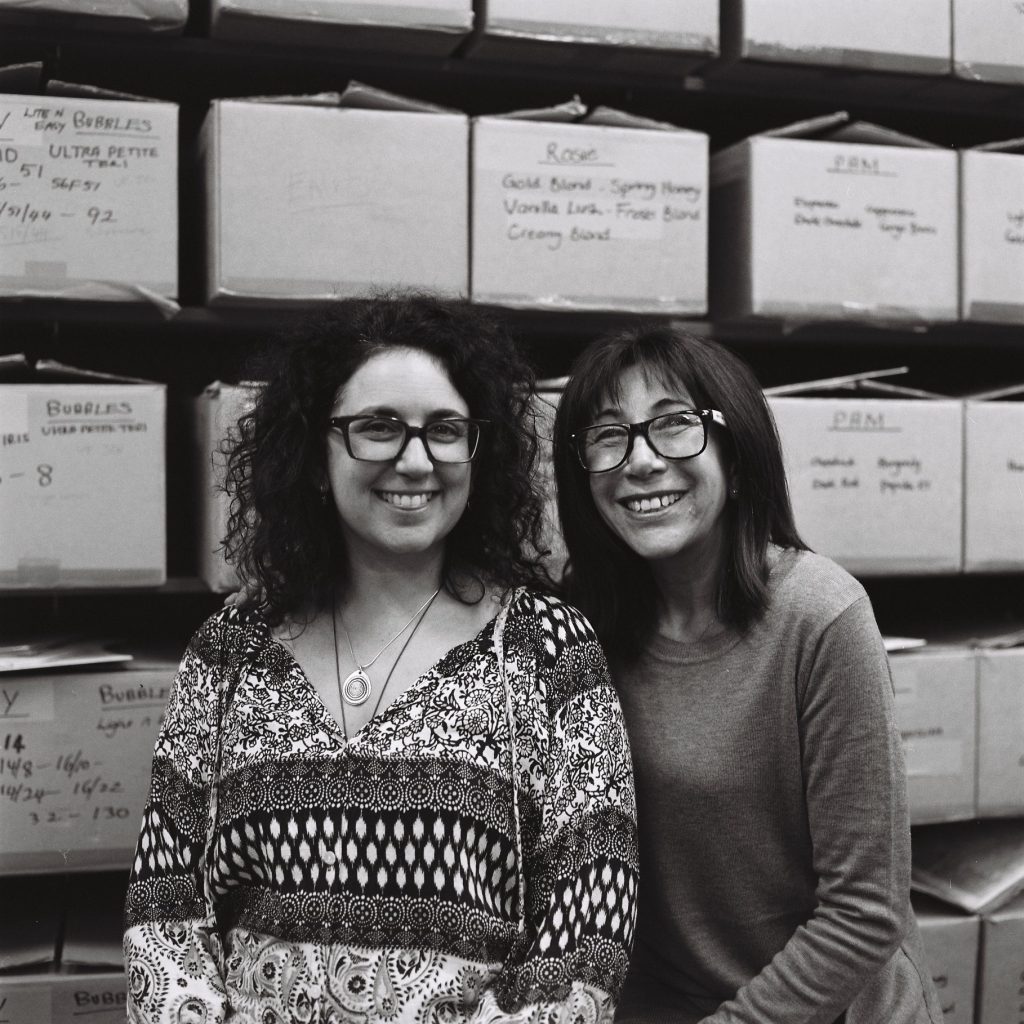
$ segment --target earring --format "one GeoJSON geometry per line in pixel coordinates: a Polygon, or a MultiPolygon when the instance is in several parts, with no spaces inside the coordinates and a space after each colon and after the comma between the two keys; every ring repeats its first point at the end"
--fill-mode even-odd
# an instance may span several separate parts
{"type": "Polygon", "coordinates": [[[320,490],[320,498],[321,502],[324,506],[328,505],[330,492],[328,486],[323,486],[320,490]]]}
{"type": "Polygon", "coordinates": [[[738,489],[735,485],[729,488],[728,495],[730,499],[735,500],[738,496],[738,489]]]}

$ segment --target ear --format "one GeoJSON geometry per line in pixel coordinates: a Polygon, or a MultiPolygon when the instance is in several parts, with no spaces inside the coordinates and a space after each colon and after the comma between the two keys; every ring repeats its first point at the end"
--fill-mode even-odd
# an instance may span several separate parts
{"type": "Polygon", "coordinates": [[[728,497],[734,501],[738,498],[740,491],[739,475],[734,464],[730,469],[728,475],[728,497]]]}

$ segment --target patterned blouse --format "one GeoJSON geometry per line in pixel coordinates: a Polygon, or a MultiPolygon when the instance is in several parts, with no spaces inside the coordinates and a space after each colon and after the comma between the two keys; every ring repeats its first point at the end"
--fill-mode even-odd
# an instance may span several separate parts
{"type": "Polygon", "coordinates": [[[636,904],[637,858],[632,768],[619,703],[610,683],[603,653],[586,619],[555,599],[522,590],[473,640],[457,645],[348,741],[290,653],[256,613],[226,608],[206,621],[184,654],[155,749],[151,785],[127,896],[125,948],[131,1022],[177,1024],[411,1024],[611,1022],[632,946],[636,904]]]}

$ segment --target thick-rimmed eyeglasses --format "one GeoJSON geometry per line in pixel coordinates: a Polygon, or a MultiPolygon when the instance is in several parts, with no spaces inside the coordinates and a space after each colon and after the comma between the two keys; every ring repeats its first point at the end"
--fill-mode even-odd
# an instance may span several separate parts
{"type": "Polygon", "coordinates": [[[455,418],[433,420],[417,427],[397,418],[386,416],[360,415],[330,417],[328,421],[330,427],[342,435],[349,455],[358,461],[381,462],[398,460],[413,437],[420,439],[429,458],[434,463],[455,464],[470,462],[477,453],[481,431],[487,420],[455,418]]]}
{"type": "Polygon", "coordinates": [[[683,460],[693,458],[701,454],[707,446],[709,422],[726,427],[725,415],[715,409],[685,409],[657,416],[639,423],[615,423],[599,424],[585,428],[571,435],[576,453],[582,467],[590,474],[608,472],[621,467],[629,458],[637,436],[642,436],[650,449],[659,457],[672,460],[683,460]]]}

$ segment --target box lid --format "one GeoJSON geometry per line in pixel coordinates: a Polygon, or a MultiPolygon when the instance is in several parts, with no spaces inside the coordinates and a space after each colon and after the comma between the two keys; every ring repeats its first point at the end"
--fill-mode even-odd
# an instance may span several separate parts
{"type": "Polygon", "coordinates": [[[975,402],[1009,400],[1019,400],[1024,399],[1024,381],[1001,387],[967,394],[964,398],[968,401],[975,402]]]}
{"type": "Polygon", "coordinates": [[[981,144],[968,148],[967,152],[997,153],[1012,154],[1024,154],[1024,137],[1020,137],[1011,139],[981,144]]]}
{"type": "Polygon", "coordinates": [[[796,122],[755,134],[749,138],[784,138],[919,148],[939,148],[936,144],[889,128],[864,121],[850,121],[847,111],[839,111],[834,113],[796,122]]]}
{"type": "Polygon", "coordinates": [[[218,398],[224,390],[245,390],[250,392],[254,395],[264,387],[264,383],[259,381],[243,380],[235,384],[223,382],[219,380],[215,380],[206,386],[201,393],[201,397],[212,399],[218,398]]]}
{"type": "Polygon", "coordinates": [[[0,67],[0,93],[16,95],[46,95],[59,97],[104,100],[116,100],[153,103],[162,102],[168,105],[175,105],[168,101],[81,83],[67,82],[55,79],[44,80],[44,66],[42,62],[27,62],[0,67]]]}
{"type": "Polygon", "coordinates": [[[0,383],[11,384],[47,384],[51,383],[68,384],[92,383],[101,384],[135,384],[164,386],[150,380],[129,376],[111,374],[72,366],[50,359],[37,360],[33,365],[23,354],[0,357],[0,383]]]}
{"type": "Polygon", "coordinates": [[[567,124],[582,124],[590,126],[664,131],[694,135],[704,134],[663,121],[645,117],[602,105],[589,107],[576,95],[565,102],[547,107],[526,109],[481,116],[473,120],[499,120],[532,121],[567,124]]]}
{"type": "Polygon", "coordinates": [[[908,372],[909,367],[897,367],[883,370],[878,370],[776,386],[764,389],[765,395],[769,397],[784,397],[809,395],[815,397],[835,396],[848,397],[852,394],[859,396],[938,400],[949,397],[932,392],[889,383],[881,378],[898,375],[908,372]]]}
{"type": "Polygon", "coordinates": [[[460,114],[458,110],[373,87],[351,79],[342,91],[328,91],[312,94],[282,95],[263,95],[244,97],[233,97],[229,100],[213,100],[214,103],[233,102],[328,108],[363,109],[385,111],[427,113],[460,114]]]}

